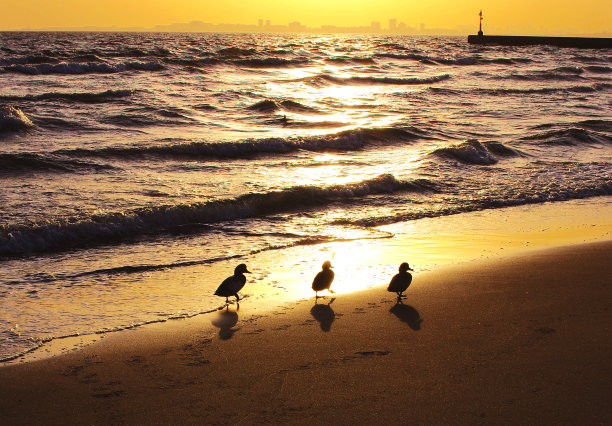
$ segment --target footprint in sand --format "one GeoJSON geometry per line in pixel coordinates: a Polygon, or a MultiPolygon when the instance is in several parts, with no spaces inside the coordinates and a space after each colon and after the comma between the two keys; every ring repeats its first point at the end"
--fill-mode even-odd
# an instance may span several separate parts
{"type": "Polygon", "coordinates": [[[117,389],[121,382],[117,381],[112,381],[104,384],[104,385],[94,388],[94,392],[91,395],[96,398],[103,398],[116,397],[121,396],[125,391],[121,389],[117,389]]]}

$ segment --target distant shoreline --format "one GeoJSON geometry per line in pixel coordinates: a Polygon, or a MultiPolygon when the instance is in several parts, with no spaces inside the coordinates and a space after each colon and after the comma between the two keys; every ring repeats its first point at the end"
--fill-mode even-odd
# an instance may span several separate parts
{"type": "MultiPolygon", "coordinates": [[[[24,28],[20,29],[0,29],[0,33],[178,33],[229,33],[242,34],[246,33],[257,34],[362,34],[388,36],[422,36],[426,37],[435,36],[464,37],[468,31],[464,28],[451,29],[445,28],[426,28],[421,30],[414,28],[409,28],[404,31],[391,31],[387,29],[378,30],[368,26],[347,27],[325,26],[317,28],[299,28],[286,25],[273,25],[261,28],[255,25],[238,25],[220,25],[202,28],[176,27],[170,25],[151,27],[111,28],[105,27],[75,27],[65,28],[57,27],[33,29],[24,28]]],[[[589,34],[558,36],[523,36],[513,35],[500,37],[558,38],[599,38],[603,39],[612,38],[612,33],[587,33],[589,34]]],[[[501,36],[483,36],[488,38],[501,36]]],[[[470,35],[467,37],[478,37],[470,35]]]]}

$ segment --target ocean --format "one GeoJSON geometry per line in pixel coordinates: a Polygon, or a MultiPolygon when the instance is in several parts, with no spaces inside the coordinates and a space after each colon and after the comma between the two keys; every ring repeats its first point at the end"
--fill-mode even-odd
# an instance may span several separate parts
{"type": "Polygon", "coordinates": [[[502,207],[612,195],[612,50],[565,49],[543,46],[515,47],[471,46],[464,37],[426,37],[385,35],[93,33],[4,33],[0,38],[0,359],[12,359],[54,338],[112,331],[216,310],[224,301],[212,295],[220,280],[201,276],[198,268],[222,263],[237,264],[256,253],[328,242],[390,237],[379,226],[502,207]]]}

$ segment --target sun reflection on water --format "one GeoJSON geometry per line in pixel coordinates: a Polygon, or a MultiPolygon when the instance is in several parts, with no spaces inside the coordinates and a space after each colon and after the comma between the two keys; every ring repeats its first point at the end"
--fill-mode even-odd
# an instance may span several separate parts
{"type": "MultiPolygon", "coordinates": [[[[358,85],[342,85],[342,79],[351,78],[355,72],[353,67],[336,66],[324,63],[313,67],[278,70],[284,76],[280,80],[264,82],[266,99],[284,100],[289,99],[288,94],[299,93],[299,102],[312,110],[299,111],[285,110],[276,112],[287,119],[287,133],[296,136],[313,136],[358,128],[381,127],[391,126],[402,120],[403,116],[390,114],[372,115],[371,111],[377,107],[386,104],[385,98],[398,90],[392,86],[366,84],[358,85]],[[327,81],[331,78],[338,81],[327,81]]],[[[406,88],[402,92],[411,92],[419,89],[406,88]]]]}

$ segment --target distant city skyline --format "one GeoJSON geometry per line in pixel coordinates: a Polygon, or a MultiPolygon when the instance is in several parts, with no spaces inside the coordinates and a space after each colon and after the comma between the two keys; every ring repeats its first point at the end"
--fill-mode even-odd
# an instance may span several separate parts
{"type": "MultiPolygon", "coordinates": [[[[387,23],[379,21],[372,21],[368,24],[351,26],[329,25],[322,25],[318,27],[310,27],[303,24],[299,21],[294,21],[284,24],[277,24],[268,19],[260,18],[257,23],[248,24],[244,23],[213,23],[200,21],[182,22],[149,26],[132,26],[128,27],[112,26],[91,26],[24,28],[16,28],[8,30],[0,29],[0,31],[83,31],[150,32],[233,32],[272,33],[349,33],[382,34],[429,35],[461,35],[476,34],[478,30],[478,24],[468,25],[459,25],[453,28],[430,27],[424,22],[412,24],[392,18],[388,19],[387,23]]],[[[575,31],[561,32],[548,31],[544,28],[525,25],[516,30],[508,27],[485,26],[483,27],[485,34],[501,34],[548,35],[569,35],[607,37],[612,37],[612,30],[597,32],[592,31],[581,33],[575,31]]]]}
{"type": "Polygon", "coordinates": [[[99,27],[93,26],[71,27],[45,27],[33,30],[54,31],[62,31],[66,30],[83,31],[146,31],[169,32],[241,32],[282,33],[286,32],[305,33],[370,33],[393,34],[463,34],[470,31],[474,32],[478,29],[474,26],[458,26],[454,28],[440,28],[428,27],[426,23],[416,23],[412,25],[402,21],[398,22],[397,18],[389,18],[387,22],[371,21],[362,25],[349,26],[329,25],[322,25],[318,27],[309,27],[298,21],[289,22],[285,24],[275,23],[268,19],[261,18],[255,23],[223,23],[217,24],[195,20],[190,22],[159,25],[148,27],[141,26],[135,27],[99,27]]]}
{"type": "Polygon", "coordinates": [[[238,4],[231,0],[106,0],[102,2],[85,2],[81,0],[21,0],[17,2],[8,2],[0,15],[0,31],[21,30],[181,31],[250,32],[360,32],[414,34],[469,34],[478,31],[478,12],[482,9],[484,14],[483,31],[488,34],[575,35],[591,35],[608,36],[612,34],[612,0],[583,0],[578,8],[567,0],[544,0],[534,3],[529,0],[453,0],[431,0],[418,2],[409,0],[299,0],[290,1],[270,0],[241,0],[238,4]]]}

